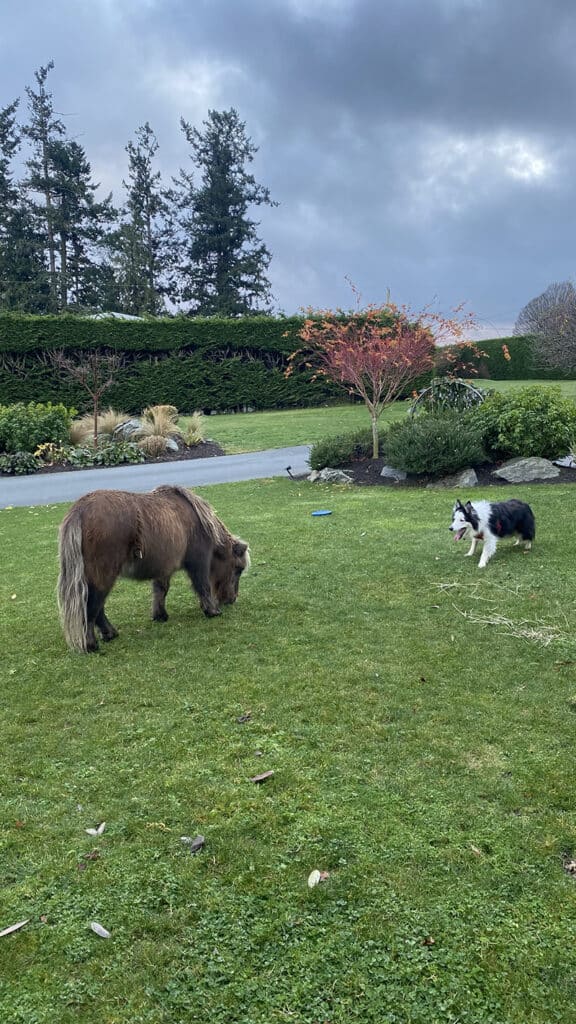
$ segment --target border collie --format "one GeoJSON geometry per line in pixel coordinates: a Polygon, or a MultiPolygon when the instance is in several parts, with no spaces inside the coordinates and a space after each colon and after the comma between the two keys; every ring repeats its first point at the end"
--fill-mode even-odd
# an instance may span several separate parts
{"type": "Polygon", "coordinates": [[[452,522],[449,528],[455,535],[455,541],[459,541],[465,536],[471,537],[471,546],[465,556],[473,556],[479,540],[484,542],[483,549],[478,567],[483,569],[496,551],[498,539],[517,534],[516,546],[523,540],[526,551],[530,550],[535,534],[535,521],[533,513],[529,505],[516,499],[496,503],[483,500],[473,503],[469,501],[464,505],[459,500],[454,504],[452,522]]]}

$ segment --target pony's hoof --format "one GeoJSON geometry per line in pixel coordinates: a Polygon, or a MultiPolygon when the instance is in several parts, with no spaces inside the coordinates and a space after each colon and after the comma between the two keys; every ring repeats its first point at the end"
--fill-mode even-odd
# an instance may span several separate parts
{"type": "Polygon", "coordinates": [[[117,638],[119,634],[117,630],[106,634],[102,634],[101,638],[103,642],[110,642],[117,638]]]}
{"type": "Polygon", "coordinates": [[[166,611],[158,611],[152,615],[152,621],[165,622],[168,620],[168,615],[166,611]]]}
{"type": "Polygon", "coordinates": [[[222,614],[221,609],[219,608],[212,608],[206,609],[205,607],[204,611],[205,617],[216,617],[222,614]]]}

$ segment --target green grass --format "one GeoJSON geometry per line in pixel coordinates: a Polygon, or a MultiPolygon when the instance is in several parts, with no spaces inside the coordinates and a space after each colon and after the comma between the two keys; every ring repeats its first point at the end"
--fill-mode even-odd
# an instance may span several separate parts
{"type": "Polygon", "coordinates": [[[514,391],[524,387],[535,385],[543,386],[547,387],[552,386],[559,386],[563,395],[571,398],[576,399],[576,380],[564,380],[560,381],[544,380],[484,380],[476,378],[471,383],[477,383],[481,386],[485,386],[500,392],[514,391]]]}
{"type": "Polygon", "coordinates": [[[379,488],[331,489],[277,479],[202,490],[229,526],[252,543],[253,567],[241,584],[239,602],[216,620],[204,619],[183,578],[177,578],[168,598],[169,623],[150,624],[148,587],[121,580],[109,601],[109,614],[122,635],[97,655],[83,657],[66,652],[55,609],[56,535],[64,506],[0,511],[0,632],[2,643],[0,871],[2,886],[0,929],[29,917],[26,928],[0,940],[0,1019],[7,1024],[181,1024],[205,1020],[215,1024],[351,1024],[548,1024],[576,1019],[576,881],[562,870],[562,855],[576,851],[573,756],[576,701],[575,533],[565,527],[575,498],[569,486],[518,487],[514,493],[534,505],[539,535],[530,556],[504,542],[483,573],[448,534],[451,495],[379,488]],[[559,638],[546,647],[473,620],[498,616],[554,627],[559,638]],[[204,834],[206,849],[192,858],[178,837],[204,834]],[[306,880],[314,867],[331,874],[312,890],[306,880]],[[111,931],[111,940],[99,939],[88,927],[94,919],[111,931]],[[275,776],[259,788],[249,778],[271,768],[275,776]],[[99,839],[84,832],[104,819],[108,827],[99,839]],[[319,506],[333,509],[330,518],[310,517],[319,506]]]}
{"type": "MultiPolygon", "coordinates": [[[[370,420],[364,404],[340,404],[315,408],[209,416],[204,419],[205,435],[219,442],[228,454],[232,454],[302,444],[312,444],[327,437],[370,427],[370,420]]],[[[499,391],[513,390],[533,384],[549,385],[557,382],[543,381],[492,381],[476,380],[482,386],[487,386],[499,391]]],[[[405,415],[409,404],[404,401],[396,404],[385,410],[380,421],[382,426],[405,415]]],[[[576,399],[576,381],[560,381],[560,386],[564,395],[576,399]]],[[[182,417],[180,422],[187,423],[188,417],[182,417]]]]}
{"type": "MultiPolygon", "coordinates": [[[[231,454],[304,444],[310,444],[328,436],[355,431],[364,427],[370,429],[370,419],[364,404],[340,405],[313,408],[210,416],[204,419],[204,435],[220,443],[227,453],[231,454]]],[[[406,402],[400,402],[384,411],[381,420],[382,425],[405,415],[408,406],[406,402]]],[[[187,418],[182,416],[181,421],[187,422],[187,418]]]]}

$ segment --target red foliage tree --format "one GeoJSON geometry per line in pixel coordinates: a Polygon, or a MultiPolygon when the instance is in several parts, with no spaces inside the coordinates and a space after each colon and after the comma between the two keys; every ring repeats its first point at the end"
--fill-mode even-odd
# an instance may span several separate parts
{"type": "Polygon", "coordinates": [[[462,316],[462,307],[458,307],[450,318],[429,310],[414,315],[407,306],[400,307],[390,302],[380,306],[372,305],[360,309],[358,292],[353,288],[358,307],[353,312],[308,310],[305,322],[298,335],[307,345],[290,356],[288,374],[298,362],[313,368],[317,376],[321,375],[342,386],[348,393],[361,397],[367,408],[371,419],[374,459],[379,455],[378,421],[384,408],[400,396],[425,372],[433,367],[435,347],[440,341],[459,340],[472,325],[471,315],[462,316]]]}

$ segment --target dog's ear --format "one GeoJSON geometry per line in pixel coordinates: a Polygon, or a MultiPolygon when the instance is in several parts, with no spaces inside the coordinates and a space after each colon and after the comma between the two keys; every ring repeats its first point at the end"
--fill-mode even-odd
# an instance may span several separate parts
{"type": "Polygon", "coordinates": [[[454,508],[455,512],[458,509],[464,509],[464,507],[459,499],[457,499],[455,503],[454,508]]]}
{"type": "Polygon", "coordinates": [[[466,504],[465,509],[468,513],[469,512],[472,510],[472,503],[469,499],[466,504]]]}

